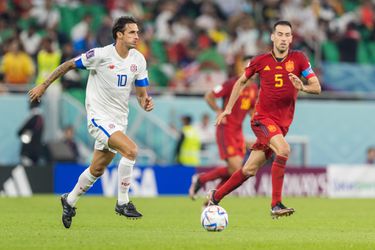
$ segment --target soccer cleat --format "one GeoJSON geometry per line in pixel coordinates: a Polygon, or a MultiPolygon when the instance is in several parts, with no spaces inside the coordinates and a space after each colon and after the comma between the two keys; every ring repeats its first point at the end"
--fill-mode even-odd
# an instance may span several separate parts
{"type": "Polygon", "coordinates": [[[68,193],[66,193],[61,196],[61,202],[63,210],[62,217],[62,221],[65,228],[70,228],[72,221],[72,216],[73,218],[76,214],[76,208],[71,206],[67,201],[68,193]]]}
{"type": "Polygon", "coordinates": [[[272,207],[271,211],[270,215],[271,214],[272,219],[278,219],[280,217],[284,216],[288,216],[292,215],[295,211],[294,208],[288,208],[284,206],[281,202],[279,202],[274,206],[272,207]]]}
{"type": "Polygon", "coordinates": [[[136,210],[136,208],[132,202],[126,203],[128,204],[119,205],[117,201],[115,208],[115,212],[120,215],[122,215],[130,219],[140,219],[143,215],[136,210]]]}
{"type": "Polygon", "coordinates": [[[208,200],[207,206],[216,205],[217,205],[220,203],[214,199],[214,195],[216,191],[215,189],[211,190],[210,190],[207,196],[207,200],[208,200]]]}
{"type": "Polygon", "coordinates": [[[200,184],[199,177],[198,175],[193,175],[192,178],[191,185],[189,189],[189,197],[193,200],[197,199],[196,198],[196,195],[198,191],[202,188],[202,185],[200,184]]]}

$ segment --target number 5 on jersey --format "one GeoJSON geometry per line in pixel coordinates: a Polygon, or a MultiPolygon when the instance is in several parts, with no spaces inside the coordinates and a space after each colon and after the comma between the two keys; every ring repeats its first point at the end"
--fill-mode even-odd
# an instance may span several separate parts
{"type": "Polygon", "coordinates": [[[274,77],[275,83],[275,87],[279,88],[283,86],[283,83],[282,74],[275,74],[275,79],[274,77]]]}
{"type": "Polygon", "coordinates": [[[127,75],[117,75],[118,81],[118,87],[122,87],[126,86],[127,80],[127,75]]]}

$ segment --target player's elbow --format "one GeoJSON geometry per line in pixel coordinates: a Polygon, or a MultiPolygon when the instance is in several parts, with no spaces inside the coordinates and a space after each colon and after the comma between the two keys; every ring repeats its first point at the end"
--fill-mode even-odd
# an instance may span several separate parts
{"type": "Polygon", "coordinates": [[[211,91],[209,91],[205,93],[204,98],[206,102],[207,102],[211,101],[215,99],[211,91]]]}
{"type": "Polygon", "coordinates": [[[320,95],[322,90],[321,89],[321,85],[318,83],[315,90],[315,94],[319,95],[319,93],[320,95]]]}

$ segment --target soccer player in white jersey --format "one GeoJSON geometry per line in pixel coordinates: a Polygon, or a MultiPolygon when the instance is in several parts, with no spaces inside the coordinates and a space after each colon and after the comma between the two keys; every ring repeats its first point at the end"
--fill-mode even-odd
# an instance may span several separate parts
{"type": "Polygon", "coordinates": [[[128,194],[133,167],[137,154],[137,146],[126,134],[129,109],[128,105],[131,88],[134,83],[137,100],[141,107],[148,112],[152,110],[154,106],[152,99],[147,93],[146,88],[149,84],[145,58],[135,47],[139,39],[138,34],[139,30],[136,20],[131,17],[120,17],[115,23],[112,29],[112,33],[115,43],[104,47],[92,49],[78,57],[67,61],[62,64],[41,84],[29,91],[30,101],[38,101],[52,82],[73,68],[80,68],[90,70],[86,91],[86,107],[89,133],[96,139],[93,157],[91,164],[80,176],[74,188],[71,192],[61,196],[63,211],[62,220],[65,227],[70,228],[75,213],[75,205],[80,196],[88,190],[102,174],[117,152],[122,155],[118,168],[118,198],[115,208],[116,213],[131,218],[141,218],[142,214],[137,211],[134,205],[129,200],[128,194]]]}

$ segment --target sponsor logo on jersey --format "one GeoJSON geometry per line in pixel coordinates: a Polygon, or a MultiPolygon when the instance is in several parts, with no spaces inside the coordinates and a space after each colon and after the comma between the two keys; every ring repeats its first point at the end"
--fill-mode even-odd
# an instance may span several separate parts
{"type": "Polygon", "coordinates": [[[275,132],[277,129],[275,125],[268,125],[267,128],[271,133],[275,132]]]}
{"type": "Polygon", "coordinates": [[[271,68],[267,65],[266,67],[265,65],[264,71],[269,71],[270,69],[271,68]]]}
{"type": "Polygon", "coordinates": [[[94,50],[93,49],[89,50],[88,52],[86,52],[85,56],[86,54],[86,59],[90,59],[90,58],[94,57],[94,50]]]}
{"type": "Polygon", "coordinates": [[[290,72],[294,71],[294,62],[290,60],[289,60],[285,63],[285,67],[288,72],[290,72]]]}
{"type": "Polygon", "coordinates": [[[130,71],[132,72],[136,72],[137,70],[137,65],[133,64],[130,66],[130,71]]]}

